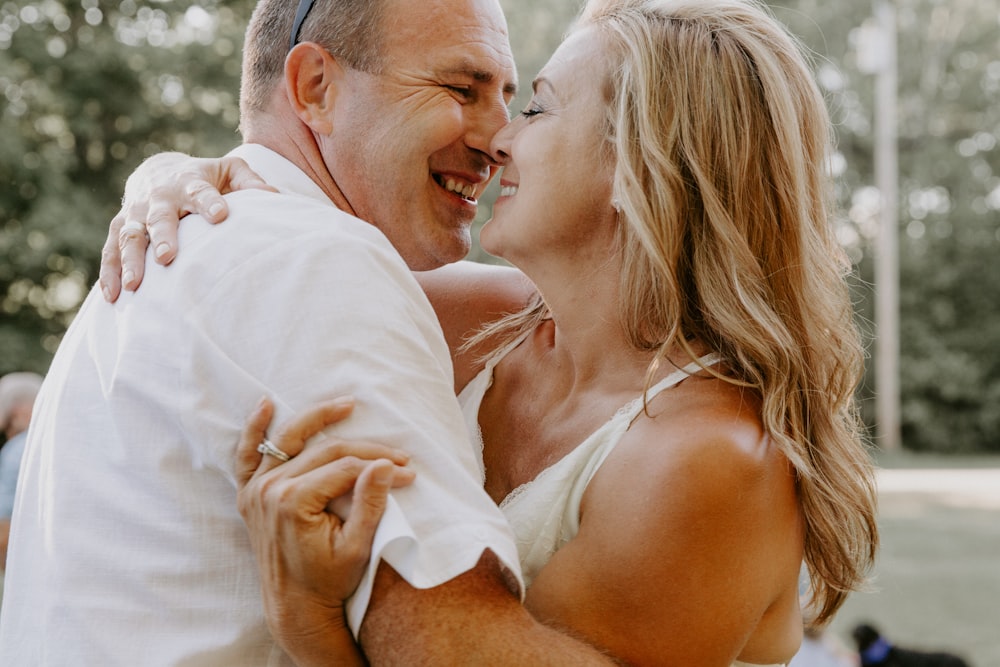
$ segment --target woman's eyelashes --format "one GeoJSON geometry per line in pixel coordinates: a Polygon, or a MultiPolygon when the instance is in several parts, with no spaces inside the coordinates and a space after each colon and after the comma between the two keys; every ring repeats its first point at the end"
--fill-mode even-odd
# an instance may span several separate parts
{"type": "Polygon", "coordinates": [[[530,105],[519,113],[524,117],[530,117],[538,115],[544,112],[542,108],[537,105],[530,105]]]}

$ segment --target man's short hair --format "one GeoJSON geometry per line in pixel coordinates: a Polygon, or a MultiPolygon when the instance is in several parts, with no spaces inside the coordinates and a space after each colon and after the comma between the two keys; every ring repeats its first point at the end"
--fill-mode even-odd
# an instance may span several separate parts
{"type": "MultiPolygon", "coordinates": [[[[319,44],[344,64],[358,70],[376,72],[381,68],[381,31],[383,10],[387,0],[316,0],[299,31],[299,42],[310,41],[319,44]]],[[[240,102],[241,116],[265,109],[275,86],[282,78],[298,0],[260,0],[251,17],[245,36],[240,102]]]]}

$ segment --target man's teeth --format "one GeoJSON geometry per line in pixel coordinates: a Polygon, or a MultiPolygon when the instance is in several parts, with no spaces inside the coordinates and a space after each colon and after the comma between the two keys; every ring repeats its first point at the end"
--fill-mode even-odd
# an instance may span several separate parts
{"type": "Polygon", "coordinates": [[[509,185],[501,187],[500,195],[501,197],[512,196],[516,194],[519,186],[509,185]]]}
{"type": "Polygon", "coordinates": [[[444,184],[445,189],[456,193],[468,199],[474,199],[475,190],[475,186],[467,184],[465,185],[459,183],[452,179],[447,179],[444,184]]]}

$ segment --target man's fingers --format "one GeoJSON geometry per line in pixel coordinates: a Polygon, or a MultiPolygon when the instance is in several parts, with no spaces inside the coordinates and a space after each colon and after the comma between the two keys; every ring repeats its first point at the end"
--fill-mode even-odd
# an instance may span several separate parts
{"type": "Polygon", "coordinates": [[[270,399],[264,397],[249,418],[242,432],[237,451],[235,471],[238,489],[242,489],[262,466],[262,459],[264,455],[257,451],[258,446],[266,436],[267,428],[273,416],[274,407],[270,399]]]}
{"type": "Polygon", "coordinates": [[[113,219],[110,226],[110,231],[102,250],[99,277],[99,282],[105,301],[112,302],[116,301],[121,291],[121,252],[119,246],[119,234],[125,220],[123,212],[119,212],[113,219]]]}

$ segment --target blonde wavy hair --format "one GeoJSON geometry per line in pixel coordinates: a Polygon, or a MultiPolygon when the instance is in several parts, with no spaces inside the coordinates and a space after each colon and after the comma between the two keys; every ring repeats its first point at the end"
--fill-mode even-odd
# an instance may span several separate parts
{"type": "MultiPolygon", "coordinates": [[[[863,370],[863,354],[846,280],[851,267],[833,234],[828,214],[832,188],[827,170],[833,137],[825,104],[800,45],[759,3],[737,0],[591,0],[573,29],[595,28],[614,64],[606,85],[608,139],[615,160],[614,199],[620,214],[622,324],[633,346],[655,353],[646,384],[671,351],[680,349],[695,357],[689,341],[702,341],[727,359],[726,381],[749,387],[761,396],[763,425],[794,467],[805,526],[804,558],[810,577],[810,615],[816,624],[829,620],[851,591],[861,587],[875,558],[878,541],[874,476],[856,409],[855,392],[863,370]]],[[[491,326],[486,335],[510,339],[546,317],[544,302],[491,326]]]]}

